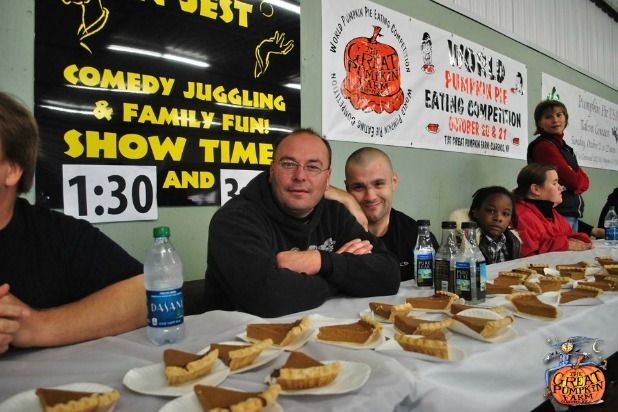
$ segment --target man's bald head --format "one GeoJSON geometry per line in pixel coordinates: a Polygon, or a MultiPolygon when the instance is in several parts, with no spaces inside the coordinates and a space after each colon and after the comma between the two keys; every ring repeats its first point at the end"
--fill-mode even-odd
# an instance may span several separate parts
{"type": "Polygon", "coordinates": [[[349,168],[353,165],[365,168],[371,163],[377,160],[381,161],[389,172],[391,177],[393,174],[393,169],[391,161],[388,155],[379,149],[371,147],[364,147],[357,150],[349,156],[346,162],[345,168],[346,180],[350,180],[349,172],[349,168]]]}

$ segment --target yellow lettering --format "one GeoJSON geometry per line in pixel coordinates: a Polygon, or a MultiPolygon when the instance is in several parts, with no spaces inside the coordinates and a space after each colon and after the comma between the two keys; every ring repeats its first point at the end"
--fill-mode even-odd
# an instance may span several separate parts
{"type": "Polygon", "coordinates": [[[179,178],[176,171],[169,171],[166,176],[165,180],[162,187],[165,188],[198,188],[205,189],[212,188],[215,183],[215,177],[211,172],[203,171],[181,171],[181,177],[179,178]]]}
{"type": "Polygon", "coordinates": [[[241,142],[236,141],[234,147],[231,162],[237,164],[241,162],[246,163],[254,164],[258,163],[256,150],[255,143],[249,143],[246,149],[241,142]]]}
{"type": "Polygon", "coordinates": [[[259,156],[260,160],[259,164],[264,165],[268,165],[272,162],[273,146],[272,144],[266,144],[260,143],[259,146],[259,156]]]}
{"type": "Polygon", "coordinates": [[[216,140],[204,139],[200,139],[199,146],[204,148],[204,162],[209,163],[216,162],[218,156],[219,163],[231,163],[235,164],[244,163],[252,164],[269,165],[272,160],[272,152],[273,148],[272,143],[258,143],[256,148],[256,143],[251,142],[245,147],[242,142],[238,141],[234,142],[216,140]]]}
{"type": "Polygon", "coordinates": [[[109,158],[113,159],[117,158],[116,137],[116,133],[104,132],[103,135],[103,139],[99,138],[99,132],[87,131],[86,136],[87,147],[86,154],[87,158],[100,158],[100,152],[103,151],[103,158],[109,158]]]}
{"type": "Polygon", "coordinates": [[[177,161],[181,160],[184,149],[187,139],[183,137],[178,137],[174,143],[168,136],[161,144],[160,139],[156,136],[150,136],[148,139],[150,143],[154,159],[160,161],[164,159],[168,153],[173,161],[177,161]]]}
{"type": "Polygon", "coordinates": [[[71,157],[76,158],[80,156],[84,153],[84,147],[81,143],[79,139],[82,135],[81,133],[74,129],[73,129],[66,132],[64,136],[65,141],[69,146],[68,150],[63,153],[71,157]]]}

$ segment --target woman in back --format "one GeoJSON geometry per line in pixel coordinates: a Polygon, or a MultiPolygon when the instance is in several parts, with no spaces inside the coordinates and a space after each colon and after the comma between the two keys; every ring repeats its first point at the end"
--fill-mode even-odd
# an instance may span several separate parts
{"type": "Polygon", "coordinates": [[[557,251],[575,250],[574,251],[591,249],[592,245],[589,236],[583,233],[574,232],[565,218],[554,209],[562,200],[563,187],[558,180],[558,174],[555,167],[551,165],[538,163],[530,163],[519,172],[517,179],[517,187],[513,193],[516,199],[517,229],[522,241],[521,248],[521,253],[523,257],[557,251]]]}

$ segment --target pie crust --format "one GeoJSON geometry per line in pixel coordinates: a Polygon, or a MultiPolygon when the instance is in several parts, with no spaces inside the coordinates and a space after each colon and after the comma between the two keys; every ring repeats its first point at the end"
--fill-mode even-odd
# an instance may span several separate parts
{"type": "Polygon", "coordinates": [[[616,263],[608,264],[604,265],[604,267],[608,274],[613,275],[618,275],[618,262],[614,262],[616,263]]]}
{"type": "Polygon", "coordinates": [[[441,330],[452,325],[453,322],[451,318],[440,321],[436,321],[426,320],[414,317],[396,316],[394,322],[394,328],[404,334],[410,335],[425,334],[421,332],[429,332],[441,330]]]}
{"type": "Polygon", "coordinates": [[[303,353],[292,351],[285,364],[280,369],[276,369],[270,376],[270,382],[279,384],[284,389],[304,389],[324,386],[329,384],[336,379],[342,368],[341,363],[337,362],[326,364],[320,362],[303,353]]]}
{"type": "Polygon", "coordinates": [[[217,387],[202,385],[194,385],[194,391],[204,411],[213,412],[254,412],[262,410],[264,407],[272,403],[278,396],[281,390],[281,386],[276,384],[270,386],[262,392],[246,392],[217,387]]]}
{"type": "Polygon", "coordinates": [[[520,273],[525,275],[524,281],[528,279],[531,275],[537,274],[537,272],[536,270],[524,267],[519,267],[512,269],[511,272],[520,273]]]}
{"type": "MultiPolygon", "coordinates": [[[[604,291],[611,291],[615,290],[616,284],[612,282],[605,280],[602,281],[586,282],[585,281],[585,286],[587,286],[600,289],[604,291]]],[[[579,283],[578,282],[578,287],[583,284],[579,283]]]]}
{"type": "Polygon", "coordinates": [[[165,373],[168,385],[177,385],[199,378],[208,374],[211,370],[218,357],[218,350],[214,350],[204,355],[197,355],[192,353],[184,352],[172,349],[166,349],[163,354],[165,369],[165,373]]]}
{"type": "Polygon", "coordinates": [[[556,269],[559,271],[561,276],[567,276],[575,280],[585,279],[587,268],[582,266],[564,265],[556,265],[556,269]]]}
{"type": "Polygon", "coordinates": [[[600,294],[602,294],[604,290],[597,288],[578,284],[578,286],[568,291],[561,294],[559,302],[561,304],[567,303],[576,300],[586,298],[598,298],[600,294]]]}
{"type": "Polygon", "coordinates": [[[56,389],[38,388],[34,391],[38,397],[44,412],[106,412],[112,410],[120,397],[119,391],[115,390],[103,393],[83,392],[72,391],[56,389]]]}
{"type": "Polygon", "coordinates": [[[515,321],[511,314],[499,319],[490,319],[458,315],[452,315],[452,319],[460,322],[479,334],[485,338],[492,338],[499,334],[504,328],[510,325],[515,321]]]}
{"type": "MultiPolygon", "coordinates": [[[[464,310],[469,309],[476,309],[480,308],[476,306],[471,306],[463,304],[457,304],[455,303],[451,305],[451,314],[456,314],[464,310]]],[[[483,307],[481,308],[489,310],[495,313],[501,313],[505,311],[506,309],[502,306],[497,306],[493,307],[483,307]]]]}
{"type": "Polygon", "coordinates": [[[394,321],[395,316],[399,315],[404,316],[408,314],[412,310],[412,306],[408,303],[397,305],[392,305],[384,303],[370,302],[369,305],[370,308],[373,313],[381,317],[390,321],[394,321]]]}
{"type": "Polygon", "coordinates": [[[543,263],[530,263],[526,266],[529,268],[536,271],[536,272],[540,274],[544,274],[544,270],[545,268],[549,268],[549,264],[543,263]]]}
{"type": "Polygon", "coordinates": [[[349,324],[325,326],[319,328],[317,339],[321,341],[348,343],[362,345],[368,344],[380,337],[382,329],[382,325],[373,319],[363,316],[359,321],[349,324]]]}
{"type": "Polygon", "coordinates": [[[282,347],[291,343],[295,338],[308,329],[311,321],[309,317],[304,317],[292,323],[275,323],[253,324],[247,324],[246,329],[246,333],[248,338],[256,340],[264,340],[270,338],[275,345],[282,347]]]}
{"type": "Polygon", "coordinates": [[[540,276],[538,282],[525,281],[524,284],[529,291],[541,294],[550,291],[561,291],[561,282],[556,277],[546,276],[540,276]]]}
{"type": "Polygon", "coordinates": [[[433,296],[423,297],[415,297],[407,298],[406,302],[412,305],[413,308],[424,309],[445,310],[449,310],[452,303],[459,299],[458,295],[454,293],[446,291],[437,291],[433,296]]]}
{"type": "Polygon", "coordinates": [[[423,338],[417,338],[397,333],[395,335],[395,339],[404,350],[419,353],[444,359],[449,359],[448,354],[448,345],[445,341],[423,338]]]}
{"type": "Polygon", "coordinates": [[[507,296],[506,299],[510,301],[518,312],[535,316],[556,319],[558,314],[556,307],[545,303],[539,300],[535,293],[531,292],[524,292],[520,293],[515,293],[507,296]]]}
{"type": "Polygon", "coordinates": [[[218,357],[233,371],[249,365],[261,354],[263,350],[273,345],[273,341],[269,338],[250,345],[236,345],[216,344],[218,343],[211,344],[209,352],[214,350],[218,350],[218,357]]]}

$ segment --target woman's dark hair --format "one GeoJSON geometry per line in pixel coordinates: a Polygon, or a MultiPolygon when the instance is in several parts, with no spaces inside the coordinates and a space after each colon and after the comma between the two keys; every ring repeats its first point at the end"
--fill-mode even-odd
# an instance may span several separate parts
{"type": "Polygon", "coordinates": [[[539,124],[543,114],[545,111],[557,107],[561,108],[564,114],[565,118],[565,129],[568,125],[568,121],[569,115],[566,106],[561,102],[557,100],[545,100],[538,103],[534,111],[534,117],[536,129],[534,135],[541,134],[543,131],[539,124]]]}
{"type": "Polygon", "coordinates": [[[545,183],[547,178],[547,172],[552,170],[556,171],[556,167],[552,165],[541,163],[531,163],[522,168],[517,177],[517,188],[513,190],[514,199],[518,200],[526,198],[529,190],[532,184],[535,184],[542,187],[545,183]]]}
{"type": "Polygon", "coordinates": [[[471,221],[477,221],[474,217],[474,211],[479,209],[484,201],[489,197],[493,195],[503,195],[508,197],[511,201],[513,205],[511,219],[511,223],[514,227],[517,222],[517,218],[514,205],[515,201],[511,192],[507,189],[501,186],[490,186],[479,189],[473,194],[472,199],[472,203],[469,210],[468,215],[471,221]]]}

